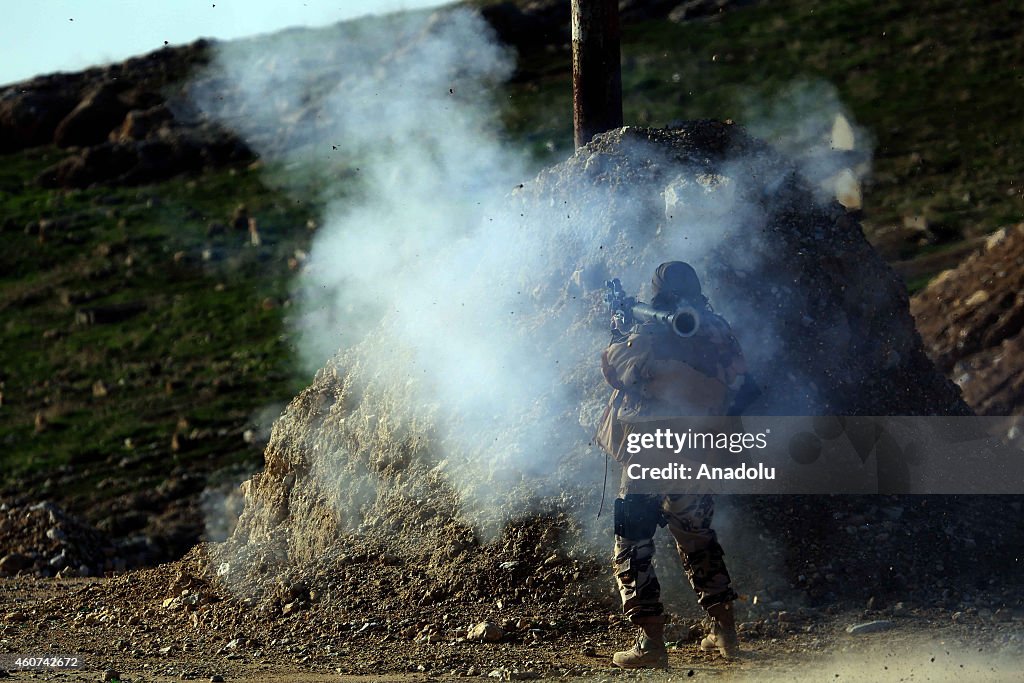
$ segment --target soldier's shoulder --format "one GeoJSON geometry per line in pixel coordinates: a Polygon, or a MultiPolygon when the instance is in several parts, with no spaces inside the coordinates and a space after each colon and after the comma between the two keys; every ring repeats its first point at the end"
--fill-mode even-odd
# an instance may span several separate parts
{"type": "Polygon", "coordinates": [[[731,331],[731,327],[727,320],[721,315],[719,313],[709,310],[705,310],[701,317],[701,324],[709,329],[731,331]]]}
{"type": "Polygon", "coordinates": [[[731,326],[725,318],[719,314],[712,311],[706,311],[702,317],[701,323],[705,332],[712,342],[719,342],[724,343],[733,339],[733,334],[731,326]]]}

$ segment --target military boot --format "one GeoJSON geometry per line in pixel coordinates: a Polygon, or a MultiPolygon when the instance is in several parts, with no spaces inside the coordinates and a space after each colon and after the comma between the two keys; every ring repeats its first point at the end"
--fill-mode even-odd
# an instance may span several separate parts
{"type": "Polygon", "coordinates": [[[708,613],[712,620],[711,632],[701,641],[700,649],[706,651],[717,649],[723,657],[729,659],[737,657],[739,653],[738,639],[735,624],[735,617],[732,602],[722,602],[708,608],[708,613]]]}
{"type": "Polygon", "coordinates": [[[664,615],[639,617],[634,622],[640,627],[633,647],[628,650],[617,652],[613,655],[613,664],[618,667],[626,669],[645,668],[659,668],[663,669],[668,667],[668,654],[664,639],[664,630],[666,619],[664,615]]]}

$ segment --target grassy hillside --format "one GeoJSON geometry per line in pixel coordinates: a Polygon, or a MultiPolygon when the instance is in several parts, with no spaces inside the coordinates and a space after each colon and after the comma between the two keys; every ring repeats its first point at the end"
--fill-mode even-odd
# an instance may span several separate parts
{"type": "Polygon", "coordinates": [[[49,147],[6,157],[0,176],[4,249],[0,254],[0,310],[3,405],[0,409],[0,462],[4,486],[11,494],[22,491],[26,475],[39,475],[27,481],[55,495],[86,501],[160,483],[175,466],[209,473],[232,465],[257,466],[260,450],[242,437],[261,407],[287,401],[304,382],[295,369],[282,313],[287,310],[291,273],[288,262],[297,248],[308,248],[310,230],[306,224],[316,210],[264,188],[258,171],[240,168],[138,188],[105,188],[66,192],[40,190],[24,182],[63,153],[49,147]],[[263,247],[250,247],[248,232],[226,225],[240,202],[258,219],[263,247]],[[137,304],[140,311],[118,324],[86,321],[82,314],[118,304],[137,304]],[[49,476],[54,469],[71,465],[64,478],[49,476]]]}
{"type": "MultiPolygon", "coordinates": [[[[66,153],[51,147],[4,156],[0,165],[0,224],[4,245],[0,253],[0,392],[0,488],[8,494],[53,495],[94,516],[104,502],[134,490],[156,487],[173,472],[196,471],[214,480],[260,464],[260,446],[242,438],[262,408],[286,401],[309,379],[297,370],[285,323],[292,272],[288,259],[309,246],[317,206],[268,186],[261,172],[241,167],[140,187],[64,191],[39,189],[31,179],[66,153]],[[136,314],[117,324],[88,323],[87,308],[138,303],[136,314]],[[264,245],[248,246],[248,235],[227,225],[239,203],[258,219],[264,245]]],[[[866,227],[877,236],[911,216],[925,216],[930,227],[902,249],[906,257],[934,252],[1024,218],[1020,167],[1024,159],[1024,34],[1019,30],[1024,14],[1011,3],[833,1],[813,3],[776,0],[684,25],[655,21],[624,25],[623,70],[626,121],[655,127],[685,118],[732,118],[741,123],[751,101],[768,101],[794,84],[823,81],[834,85],[854,116],[875,138],[874,172],[865,197],[866,227]]],[[[510,141],[530,147],[539,165],[571,153],[570,68],[566,45],[521,55],[521,78],[507,86],[503,119],[510,141]]]]}

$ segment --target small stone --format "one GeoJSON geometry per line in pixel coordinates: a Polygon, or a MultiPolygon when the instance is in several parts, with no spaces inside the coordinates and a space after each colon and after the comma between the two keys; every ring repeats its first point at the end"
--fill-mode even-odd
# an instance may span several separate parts
{"type": "Polygon", "coordinates": [[[495,642],[499,641],[504,635],[504,631],[497,625],[491,622],[484,621],[477,624],[470,629],[467,638],[472,641],[495,642]]]}
{"type": "Polygon", "coordinates": [[[209,682],[212,683],[224,683],[225,680],[224,677],[218,674],[215,674],[210,677],[209,682]]]}
{"type": "Polygon", "coordinates": [[[848,626],[846,632],[852,635],[860,635],[885,631],[891,629],[894,625],[893,621],[883,620],[877,620],[866,622],[859,624],[848,626]]]}
{"type": "Polygon", "coordinates": [[[120,681],[120,674],[117,670],[113,669],[109,669],[104,672],[103,677],[103,682],[120,681]]]}

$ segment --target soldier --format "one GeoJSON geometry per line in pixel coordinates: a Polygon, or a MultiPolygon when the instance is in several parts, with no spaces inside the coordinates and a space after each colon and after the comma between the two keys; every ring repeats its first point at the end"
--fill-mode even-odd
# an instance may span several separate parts
{"type": "Polygon", "coordinates": [[[748,403],[758,393],[754,384],[748,380],[741,350],[726,321],[711,310],[692,266],[675,260],[659,266],[652,279],[652,308],[672,311],[683,304],[697,311],[698,326],[692,336],[682,338],[661,324],[646,323],[624,331],[613,321],[613,341],[602,354],[602,371],[613,392],[598,434],[598,443],[624,466],[619,494],[615,503],[615,539],[614,572],[625,615],[640,628],[634,647],[614,654],[613,663],[622,668],[667,667],[668,657],[663,634],[665,622],[658,581],[652,565],[654,550],[653,537],[658,524],[669,527],[690,583],[714,625],[701,644],[701,650],[717,650],[724,658],[736,657],[738,648],[732,604],[736,597],[715,532],[711,527],[714,501],[709,494],[666,493],[664,488],[654,491],[626,475],[626,467],[639,456],[629,454],[625,446],[628,435],[654,420],[676,416],[723,416],[748,403]]]}

